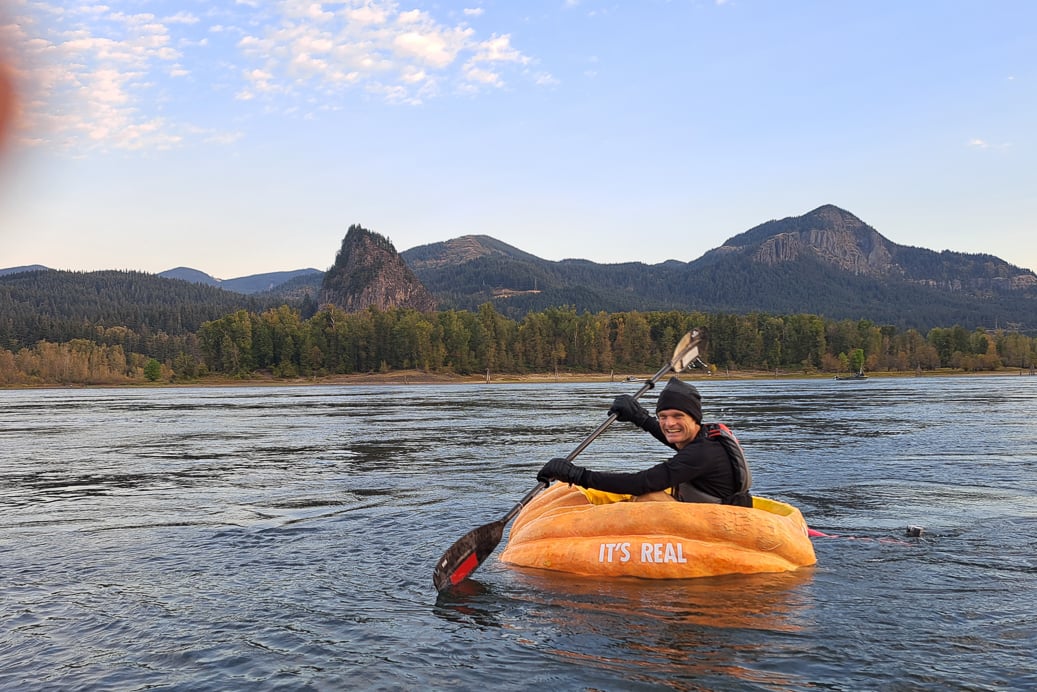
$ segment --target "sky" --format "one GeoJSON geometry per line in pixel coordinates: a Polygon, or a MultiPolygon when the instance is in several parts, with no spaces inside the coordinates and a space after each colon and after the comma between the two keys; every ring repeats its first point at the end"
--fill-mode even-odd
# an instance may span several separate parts
{"type": "Polygon", "coordinates": [[[438,1],[114,0],[94,3],[0,0],[0,48],[16,90],[15,124],[5,133],[0,161],[0,268],[34,264],[72,270],[124,269],[155,273],[184,265],[221,278],[332,265],[349,225],[357,224],[388,238],[398,251],[472,234],[485,234],[549,261],[577,257],[601,263],[691,261],[751,227],[833,204],[857,216],[895,244],[995,255],[1019,267],[1037,270],[1037,3],[1027,0],[877,0],[866,2],[743,0],[496,0],[438,1]]]}

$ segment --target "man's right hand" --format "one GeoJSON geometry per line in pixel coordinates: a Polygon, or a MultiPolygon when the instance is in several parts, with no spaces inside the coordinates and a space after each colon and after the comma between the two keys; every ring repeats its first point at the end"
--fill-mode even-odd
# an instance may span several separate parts
{"type": "Polygon", "coordinates": [[[649,412],[643,407],[631,395],[621,395],[616,397],[608,413],[617,415],[617,420],[625,422],[631,422],[641,427],[650,416],[649,412]]]}

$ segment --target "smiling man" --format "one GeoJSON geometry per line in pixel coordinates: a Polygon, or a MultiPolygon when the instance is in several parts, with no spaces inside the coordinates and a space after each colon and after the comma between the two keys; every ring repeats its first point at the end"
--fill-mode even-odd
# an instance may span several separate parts
{"type": "Polygon", "coordinates": [[[727,427],[719,423],[702,423],[701,395],[695,387],[673,376],[658,396],[655,418],[630,395],[617,396],[609,411],[621,421],[634,423],[677,452],[671,458],[642,471],[628,473],[595,471],[574,465],[563,458],[552,459],[538,472],[537,479],[542,482],[557,480],[596,490],[634,496],[634,500],[651,500],[713,503],[752,507],[751,474],[739,443],[727,427]]]}

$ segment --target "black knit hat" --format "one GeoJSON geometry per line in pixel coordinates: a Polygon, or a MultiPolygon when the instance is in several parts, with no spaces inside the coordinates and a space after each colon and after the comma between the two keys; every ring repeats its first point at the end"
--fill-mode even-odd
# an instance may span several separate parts
{"type": "Polygon", "coordinates": [[[683,411],[693,418],[697,423],[701,423],[702,419],[701,400],[701,395],[695,387],[680,380],[676,377],[672,377],[659,395],[656,406],[656,412],[670,409],[683,411]]]}

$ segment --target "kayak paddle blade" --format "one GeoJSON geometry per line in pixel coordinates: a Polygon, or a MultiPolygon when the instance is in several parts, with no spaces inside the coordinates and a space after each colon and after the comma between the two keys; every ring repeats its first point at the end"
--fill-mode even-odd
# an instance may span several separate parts
{"type": "Polygon", "coordinates": [[[496,521],[479,527],[471,531],[460,539],[443,554],[436,566],[433,576],[434,587],[440,592],[450,588],[467,578],[494,550],[502,539],[505,521],[496,521]]]}
{"type": "Polygon", "coordinates": [[[700,344],[702,340],[702,334],[700,329],[694,329],[684,335],[675,349],[670,365],[671,369],[675,372],[680,373],[694,363],[698,358],[700,354],[700,344]]]}

